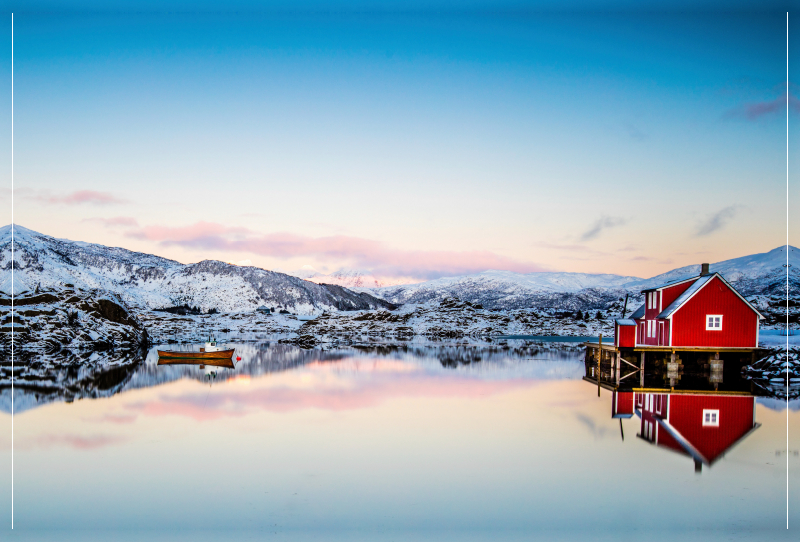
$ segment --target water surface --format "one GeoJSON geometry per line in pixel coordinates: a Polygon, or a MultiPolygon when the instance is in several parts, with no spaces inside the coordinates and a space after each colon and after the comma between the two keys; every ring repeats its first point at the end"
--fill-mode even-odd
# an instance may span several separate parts
{"type": "MultiPolygon", "coordinates": [[[[780,400],[758,400],[754,419],[760,426],[698,474],[691,456],[645,440],[640,417],[612,418],[612,393],[586,381],[582,349],[574,344],[509,340],[491,344],[423,343],[353,347],[323,351],[270,343],[239,344],[237,368],[211,374],[195,366],[158,367],[153,352],[102,392],[68,394],[20,391],[16,399],[26,409],[15,416],[15,539],[171,539],[216,540],[239,539],[395,540],[668,539],[786,539],[786,413],[780,400]]],[[[798,524],[800,417],[795,406],[789,413],[790,522],[798,524]]],[[[9,432],[0,439],[4,458],[9,458],[9,432]]],[[[7,490],[0,495],[0,509],[11,509],[7,490]]],[[[10,487],[10,469],[3,469],[0,484],[10,487]]]]}

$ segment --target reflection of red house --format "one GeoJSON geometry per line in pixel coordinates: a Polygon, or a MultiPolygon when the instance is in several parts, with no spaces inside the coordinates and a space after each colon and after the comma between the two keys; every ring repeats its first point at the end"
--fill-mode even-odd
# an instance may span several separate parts
{"type": "Polygon", "coordinates": [[[652,443],[692,457],[698,471],[702,464],[711,465],[733,446],[761,425],[755,422],[755,397],[734,395],[708,395],[636,393],[634,400],[636,409],[641,418],[640,437],[652,443]]]}
{"type": "Polygon", "coordinates": [[[759,320],[763,318],[758,311],[733,288],[719,273],[708,273],[708,264],[703,264],[703,273],[699,276],[670,283],[643,291],[646,303],[632,314],[629,319],[618,320],[615,327],[618,347],[631,346],[643,346],[689,348],[756,348],[758,343],[759,320]]]}
{"type": "Polygon", "coordinates": [[[634,412],[634,392],[624,392],[614,391],[612,398],[612,418],[629,418],[633,416],[634,412]]]}

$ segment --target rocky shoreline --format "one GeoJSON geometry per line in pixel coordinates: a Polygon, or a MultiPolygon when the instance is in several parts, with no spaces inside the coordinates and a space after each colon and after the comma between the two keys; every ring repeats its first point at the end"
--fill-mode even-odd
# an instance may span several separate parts
{"type": "MultiPolygon", "coordinates": [[[[77,367],[107,370],[115,364],[107,360],[131,359],[125,352],[141,352],[151,345],[177,343],[188,344],[201,342],[211,335],[224,342],[271,340],[308,349],[330,350],[361,344],[405,344],[417,338],[436,341],[501,342],[503,337],[581,337],[612,336],[615,314],[570,312],[541,309],[488,310],[479,304],[452,297],[429,303],[404,305],[393,310],[373,310],[325,312],[312,319],[291,314],[266,314],[258,312],[183,315],[128,306],[116,296],[104,291],[68,287],[59,291],[43,290],[15,297],[15,316],[12,324],[9,297],[0,295],[0,341],[6,353],[10,350],[12,328],[15,332],[15,347],[21,354],[15,372],[16,377],[45,387],[56,384],[59,371],[77,367]],[[57,358],[65,360],[51,367],[43,365],[33,353],[51,353],[59,351],[76,353],[57,358]],[[92,355],[98,351],[107,351],[103,356],[92,355]],[[94,363],[102,357],[102,364],[94,363]]],[[[761,359],[743,369],[743,375],[769,395],[784,396],[786,387],[786,352],[780,349],[772,349],[761,359]]],[[[797,347],[789,352],[789,385],[797,388],[800,383],[800,363],[797,347]]],[[[0,365],[0,386],[10,383],[10,363],[3,361],[0,365]]]]}

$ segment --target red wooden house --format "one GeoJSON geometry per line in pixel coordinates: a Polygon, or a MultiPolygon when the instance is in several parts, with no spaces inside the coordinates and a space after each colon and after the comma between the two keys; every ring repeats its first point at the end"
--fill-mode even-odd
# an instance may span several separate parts
{"type": "Polygon", "coordinates": [[[760,426],[755,420],[755,397],[739,395],[712,395],[635,393],[636,412],[641,418],[640,437],[654,444],[691,457],[695,460],[695,469],[699,471],[702,465],[710,466],[735,445],[760,426]]]}
{"type": "Polygon", "coordinates": [[[645,304],[635,311],[629,318],[617,320],[615,327],[615,347],[631,347],[710,348],[737,348],[752,349],[758,346],[759,321],[764,317],[718,273],[709,273],[707,264],[703,264],[701,276],[681,280],[644,290],[645,304]]]}

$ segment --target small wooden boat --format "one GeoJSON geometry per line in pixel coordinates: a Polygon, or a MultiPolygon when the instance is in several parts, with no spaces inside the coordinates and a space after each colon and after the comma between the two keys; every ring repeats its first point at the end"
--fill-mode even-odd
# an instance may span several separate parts
{"type": "Polygon", "coordinates": [[[183,364],[206,365],[231,368],[235,368],[232,359],[234,349],[227,349],[223,350],[203,351],[198,352],[186,351],[166,351],[158,350],[158,365],[175,364],[183,364]]]}
{"type": "Polygon", "coordinates": [[[217,346],[217,341],[210,336],[207,342],[201,347],[199,352],[191,351],[157,351],[159,356],[158,365],[175,364],[193,364],[201,366],[206,365],[220,367],[235,368],[232,358],[235,349],[223,349],[217,346]]]}

